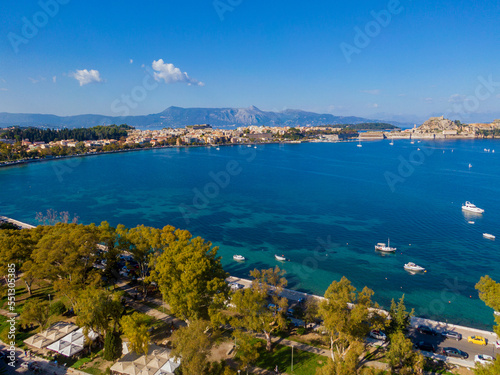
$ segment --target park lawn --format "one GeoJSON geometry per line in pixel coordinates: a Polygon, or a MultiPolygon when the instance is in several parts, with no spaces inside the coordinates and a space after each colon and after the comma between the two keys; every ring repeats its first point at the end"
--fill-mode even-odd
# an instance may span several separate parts
{"type": "MultiPolygon", "coordinates": [[[[287,346],[280,345],[276,345],[271,353],[265,350],[265,346],[259,351],[260,356],[254,365],[272,371],[278,366],[279,371],[292,374],[291,367],[292,348],[287,346]]],[[[317,368],[324,366],[326,364],[327,358],[316,354],[299,350],[295,348],[293,350],[293,375],[310,375],[315,374],[317,368]]]]}

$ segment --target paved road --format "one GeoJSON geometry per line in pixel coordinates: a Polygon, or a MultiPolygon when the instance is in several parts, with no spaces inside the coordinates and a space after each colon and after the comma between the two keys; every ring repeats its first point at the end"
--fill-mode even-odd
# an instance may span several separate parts
{"type": "Polygon", "coordinates": [[[491,355],[495,357],[500,353],[498,349],[496,349],[494,343],[483,346],[467,342],[467,335],[471,333],[461,332],[457,328],[456,332],[462,333],[463,337],[460,341],[443,337],[442,335],[435,336],[419,333],[413,327],[410,331],[410,337],[414,343],[424,341],[434,344],[438,347],[438,352],[445,347],[453,347],[461,350],[469,354],[469,358],[467,360],[470,366],[473,366],[474,356],[478,354],[484,354],[491,355]]]}

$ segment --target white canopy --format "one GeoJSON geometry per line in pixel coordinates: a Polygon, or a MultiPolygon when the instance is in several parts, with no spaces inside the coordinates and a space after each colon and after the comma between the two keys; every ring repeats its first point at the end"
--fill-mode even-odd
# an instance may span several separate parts
{"type": "Polygon", "coordinates": [[[82,351],[83,350],[83,346],[75,345],[73,344],[69,344],[69,345],[63,348],[62,350],[58,351],[61,355],[63,355],[67,357],[70,357],[82,351]]]}

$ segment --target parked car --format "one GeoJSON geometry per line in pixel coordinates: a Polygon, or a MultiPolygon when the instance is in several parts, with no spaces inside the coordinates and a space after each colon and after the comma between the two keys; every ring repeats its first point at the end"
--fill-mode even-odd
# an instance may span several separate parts
{"type": "Polygon", "coordinates": [[[460,333],[453,331],[446,330],[442,332],[441,333],[442,336],[450,339],[454,339],[458,341],[459,341],[462,339],[462,335],[460,333]]]}
{"type": "Polygon", "coordinates": [[[446,347],[442,349],[442,355],[459,358],[466,359],[469,357],[468,353],[467,353],[456,348],[450,347],[446,347]]]}
{"type": "Polygon", "coordinates": [[[434,329],[428,326],[424,325],[419,325],[416,330],[422,334],[434,335],[438,335],[438,332],[434,329]]]}
{"type": "Polygon", "coordinates": [[[487,345],[487,341],[484,337],[480,336],[469,336],[468,338],[468,342],[480,345],[487,345]]]}
{"type": "Polygon", "coordinates": [[[487,355],[476,355],[473,362],[478,363],[485,365],[491,364],[495,359],[494,357],[487,355]]]}
{"type": "Polygon", "coordinates": [[[418,342],[420,343],[414,344],[414,346],[415,348],[423,351],[434,353],[437,351],[437,346],[428,342],[422,341],[418,342]]]}
{"type": "Polygon", "coordinates": [[[373,330],[369,332],[370,337],[371,337],[378,340],[386,341],[387,339],[387,337],[385,333],[379,330],[373,330]]]}

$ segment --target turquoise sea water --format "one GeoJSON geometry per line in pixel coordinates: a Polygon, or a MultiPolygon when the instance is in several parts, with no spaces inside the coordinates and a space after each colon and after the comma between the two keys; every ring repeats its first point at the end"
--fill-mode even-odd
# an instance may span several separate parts
{"type": "Polygon", "coordinates": [[[0,169],[0,214],[37,225],[34,214],[51,208],[76,214],[82,223],[107,221],[114,225],[121,223],[129,227],[141,224],[159,227],[169,224],[186,229],[218,245],[226,270],[236,276],[247,277],[249,270],[279,265],[288,271],[289,287],[322,295],[329,284],[345,275],[359,288],[366,285],[375,291],[374,299],[387,308],[391,299],[406,295],[407,304],[415,308],[417,315],[491,330],[494,313],[479,300],[474,286],[482,275],[488,274],[500,282],[500,242],[482,238],[484,232],[500,236],[500,143],[491,140],[423,141],[412,145],[409,140],[395,141],[394,147],[385,141],[364,142],[361,149],[354,143],[329,143],[246,146],[210,148],[162,149],[60,160],[0,169]],[[471,218],[464,216],[460,205],[468,199],[486,210],[482,216],[471,218]],[[388,241],[399,250],[394,254],[384,256],[374,251],[374,243],[388,241]],[[402,269],[409,260],[427,268],[428,273],[412,275],[402,269]],[[232,261],[232,254],[242,254],[248,259],[244,264],[232,261]],[[291,261],[283,263],[276,262],[273,254],[284,254],[291,261]],[[483,152],[497,147],[499,153],[483,152]]]}

